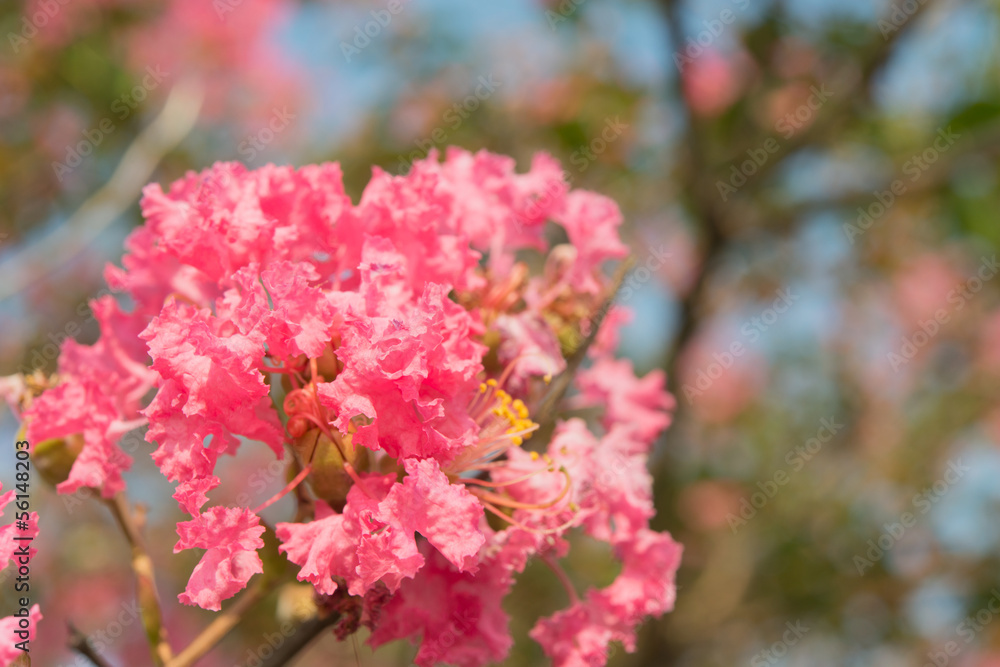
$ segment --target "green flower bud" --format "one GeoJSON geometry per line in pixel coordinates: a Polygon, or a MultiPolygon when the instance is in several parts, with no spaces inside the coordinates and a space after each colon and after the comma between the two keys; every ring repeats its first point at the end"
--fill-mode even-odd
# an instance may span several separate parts
{"type": "Polygon", "coordinates": [[[84,446],[84,439],[82,434],[74,434],[64,438],[50,439],[38,443],[34,445],[31,457],[36,469],[44,481],[54,486],[65,481],[68,477],[73,465],[84,446]]]}
{"type": "Polygon", "coordinates": [[[370,460],[369,451],[363,447],[354,447],[349,436],[342,436],[343,456],[340,447],[317,429],[312,429],[296,440],[296,449],[304,462],[312,464],[312,471],[307,479],[314,493],[337,511],[341,511],[346,503],[346,496],[354,482],[344,468],[345,462],[350,463],[355,470],[366,470],[370,460]]]}

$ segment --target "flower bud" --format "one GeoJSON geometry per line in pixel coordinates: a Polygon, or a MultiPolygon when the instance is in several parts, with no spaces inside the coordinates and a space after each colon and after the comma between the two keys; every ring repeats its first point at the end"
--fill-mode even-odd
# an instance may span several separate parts
{"type": "Polygon", "coordinates": [[[341,436],[341,446],[331,441],[329,437],[316,429],[311,429],[295,441],[295,447],[304,462],[312,464],[312,472],[307,478],[314,493],[337,511],[341,511],[346,502],[347,494],[354,482],[344,468],[345,461],[357,470],[365,470],[369,464],[369,451],[363,447],[354,447],[349,436],[341,436]]]}
{"type": "Polygon", "coordinates": [[[31,457],[34,464],[44,481],[54,486],[65,481],[69,476],[72,467],[84,446],[84,439],[82,434],[73,434],[65,438],[50,439],[35,444],[32,451],[31,457]]]}
{"type": "Polygon", "coordinates": [[[332,382],[337,376],[341,368],[341,365],[335,354],[335,346],[339,344],[339,334],[331,343],[326,346],[322,355],[316,359],[318,374],[324,382],[332,382]]]}

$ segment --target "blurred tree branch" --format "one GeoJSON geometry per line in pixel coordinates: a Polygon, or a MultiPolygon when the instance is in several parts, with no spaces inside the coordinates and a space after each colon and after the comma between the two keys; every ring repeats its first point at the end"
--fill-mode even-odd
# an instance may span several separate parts
{"type": "Polygon", "coordinates": [[[126,151],[109,181],[89,198],[67,219],[56,229],[37,240],[28,244],[0,265],[0,270],[8,278],[0,283],[0,302],[15,295],[64,265],[79,253],[113,223],[133,204],[148,181],[159,162],[187,136],[197,122],[203,99],[202,85],[189,81],[178,83],[171,91],[162,111],[136,138],[126,151]]]}
{"type": "MultiPolygon", "coordinates": [[[[704,236],[704,244],[700,266],[695,281],[681,302],[680,325],[667,357],[668,367],[673,368],[676,357],[696,330],[697,310],[703,299],[709,275],[727,245],[727,239],[723,229],[719,201],[707,176],[709,169],[707,162],[701,122],[693,111],[684,90],[682,74],[678,72],[673,78],[675,94],[685,110],[690,127],[685,136],[684,149],[688,159],[689,168],[681,173],[681,185],[683,190],[690,193],[689,202],[694,216],[701,225],[704,236]]],[[[660,0],[664,10],[671,43],[677,49],[683,42],[684,36],[680,21],[680,0],[660,0]]]]}
{"type": "MultiPolygon", "coordinates": [[[[682,144],[684,154],[679,162],[687,167],[679,171],[680,190],[686,194],[686,203],[702,237],[701,261],[691,288],[681,299],[678,329],[666,359],[669,380],[676,390],[677,385],[676,362],[707,314],[707,296],[714,273],[733,242],[729,220],[737,211],[743,214],[738,202],[748,202],[752,211],[757,208],[759,192],[767,180],[767,176],[803,148],[824,143],[840,135],[842,128],[872,103],[872,92],[874,79],[890,59],[901,39],[920,23],[919,18],[934,3],[929,0],[902,26],[861,55],[860,73],[852,76],[848,65],[841,69],[838,78],[839,86],[856,79],[856,95],[845,91],[825,108],[814,123],[784,143],[781,159],[772,159],[761,165],[755,175],[754,182],[728,203],[722,202],[714,188],[714,167],[707,151],[707,121],[698,117],[686,95],[682,71],[678,71],[673,78],[675,95],[685,112],[688,125],[682,144]]],[[[681,0],[659,0],[672,48],[681,50],[685,36],[681,21],[681,0]]],[[[669,638],[663,633],[649,633],[649,655],[656,655],[664,665],[677,659],[679,645],[677,640],[669,638]]],[[[777,229],[785,235],[792,234],[802,218],[794,207],[778,207],[791,209],[778,213],[783,222],[777,229]]],[[[692,587],[705,587],[705,578],[713,574],[708,569],[695,577],[692,587]]],[[[715,616],[712,624],[720,624],[729,614],[715,616]]],[[[760,135],[752,138],[751,147],[760,146],[760,135]]],[[[771,228],[760,215],[760,229],[771,228]]],[[[738,604],[741,595],[732,601],[731,612],[738,604]]],[[[748,587],[750,580],[748,576],[743,584],[748,587]]],[[[662,498],[662,491],[657,489],[657,497],[662,498]]],[[[674,61],[667,53],[667,63],[674,61]]]]}
{"type": "Polygon", "coordinates": [[[341,617],[336,613],[330,613],[325,616],[317,616],[299,625],[292,636],[263,663],[260,667],[283,667],[291,662],[301,652],[307,648],[322,632],[335,624],[341,617]]]}
{"type": "MultiPolygon", "coordinates": [[[[731,207],[724,207],[712,183],[714,175],[708,158],[705,137],[705,122],[694,113],[685,93],[682,74],[673,77],[675,94],[683,106],[689,125],[683,144],[688,166],[680,175],[682,189],[688,193],[688,203],[703,235],[702,261],[692,286],[681,301],[678,331],[667,355],[667,368],[673,371],[677,357],[697,330],[702,313],[708,284],[716,266],[730,244],[726,223],[731,207]]],[[[783,158],[766,161],[756,172],[752,188],[749,183],[740,200],[753,195],[766,180],[766,176],[802,148],[829,140],[845,122],[857,112],[859,106],[870,105],[873,80],[882,67],[887,63],[900,39],[919,23],[919,16],[935,3],[929,0],[914,12],[906,23],[874,45],[861,58],[861,76],[857,84],[860,95],[841,95],[809,126],[786,142],[783,158]]],[[[659,0],[666,22],[671,44],[676,50],[685,42],[680,18],[681,0],[659,0]]],[[[761,139],[756,136],[750,146],[759,146],[761,139]]],[[[791,229],[796,225],[789,221],[781,229],[791,229]]],[[[674,378],[672,371],[667,377],[674,378]]],[[[844,79],[854,78],[844,75],[844,79]]]]}
{"type": "MultiPolygon", "coordinates": [[[[855,68],[853,64],[844,65],[838,73],[831,77],[841,85],[852,85],[852,90],[839,91],[821,110],[813,123],[785,141],[783,147],[783,154],[779,159],[769,160],[759,167],[752,182],[747,184],[744,196],[757,191],[767,180],[767,175],[784,164],[802,148],[822,144],[839,137],[839,129],[858,112],[871,105],[874,79],[889,60],[900,40],[920,23],[920,16],[935,4],[935,0],[920,3],[907,22],[887,36],[875,41],[860,57],[860,76],[852,72],[855,68]]],[[[748,143],[735,152],[733,156],[743,156],[747,150],[759,146],[760,137],[755,137],[753,143],[748,143]]]]}
{"type": "Polygon", "coordinates": [[[270,589],[266,579],[260,579],[248,589],[230,606],[221,613],[175,658],[167,662],[167,667],[190,667],[213,648],[233,629],[242,621],[247,611],[263,598],[270,589]]]}
{"type": "Polygon", "coordinates": [[[108,663],[91,647],[86,636],[69,623],[68,628],[70,636],[69,645],[71,649],[89,660],[97,667],[110,667],[108,663]]]}
{"type": "MultiPolygon", "coordinates": [[[[955,168],[971,155],[987,155],[995,158],[1000,156],[1000,128],[994,127],[961,139],[961,144],[940,155],[937,161],[921,174],[918,182],[908,183],[904,197],[919,194],[930,194],[947,183],[955,175],[955,168]]],[[[854,190],[837,194],[833,196],[793,203],[766,206],[759,222],[760,227],[775,231],[786,231],[794,227],[801,218],[834,208],[854,208],[871,204],[873,200],[873,190],[883,190],[891,187],[894,178],[862,191],[854,190]]],[[[910,151],[905,151],[893,160],[895,167],[894,175],[898,176],[905,161],[911,157],[910,151]]]]}

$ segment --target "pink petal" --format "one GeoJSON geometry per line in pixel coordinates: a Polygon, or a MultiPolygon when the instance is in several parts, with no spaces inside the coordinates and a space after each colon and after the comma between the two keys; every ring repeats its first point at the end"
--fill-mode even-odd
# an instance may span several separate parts
{"type": "Polygon", "coordinates": [[[566,195],[565,208],[555,219],[566,229],[570,242],[576,250],[576,257],[568,281],[573,288],[584,293],[599,294],[601,287],[595,277],[605,260],[625,258],[629,249],[619,241],[618,228],[624,220],[617,204],[609,198],[589,191],[576,190],[566,195]]]}
{"type": "Polygon", "coordinates": [[[671,422],[669,412],[677,405],[674,399],[665,389],[666,378],[662,371],[652,371],[642,378],[636,377],[630,359],[599,358],[590,368],[578,372],[577,380],[581,395],[578,400],[578,405],[599,406],[605,407],[604,420],[605,428],[609,430],[616,424],[626,425],[635,432],[636,438],[648,447],[671,422]]]}
{"type": "Polygon", "coordinates": [[[122,432],[117,430],[119,414],[105,391],[92,381],[72,378],[46,391],[34,401],[30,409],[25,412],[27,423],[26,438],[32,442],[83,434],[84,447],[71,469],[68,479],[58,485],[59,493],[72,493],[84,486],[101,489],[103,497],[111,497],[125,487],[121,474],[130,468],[132,459],[114,444],[119,438],[111,434],[122,432]]]}
{"type": "Polygon", "coordinates": [[[265,545],[260,537],[265,531],[257,516],[247,509],[237,508],[214,507],[190,521],[178,523],[177,531],[180,538],[174,548],[175,553],[185,549],[200,548],[208,550],[194,569],[184,593],[177,598],[183,603],[217,611],[221,608],[221,601],[230,598],[245,587],[252,576],[263,571],[262,562],[256,552],[265,545]]]}
{"type": "Polygon", "coordinates": [[[354,570],[357,562],[356,551],[358,542],[347,535],[344,525],[344,516],[333,512],[324,501],[316,501],[316,519],[308,523],[279,523],[276,527],[276,533],[280,541],[279,551],[286,553],[289,560],[300,566],[298,580],[312,582],[320,594],[333,595],[339,584],[332,578],[354,570]]]}
{"type": "Polygon", "coordinates": [[[421,667],[446,664],[462,667],[476,667],[501,661],[506,657],[512,644],[507,615],[500,604],[510,589],[511,582],[502,566],[489,563],[475,575],[457,572],[441,555],[429,550],[427,565],[412,579],[403,581],[398,593],[382,608],[378,623],[368,641],[374,648],[396,639],[408,639],[421,645],[414,662],[421,667]]]}
{"type": "Polygon", "coordinates": [[[462,484],[452,484],[434,459],[422,460],[407,459],[404,464],[407,475],[402,484],[394,486],[379,508],[382,521],[400,526],[410,534],[418,531],[453,564],[461,571],[475,571],[478,563],[478,551],[486,540],[478,525],[484,516],[483,506],[462,484]]]}

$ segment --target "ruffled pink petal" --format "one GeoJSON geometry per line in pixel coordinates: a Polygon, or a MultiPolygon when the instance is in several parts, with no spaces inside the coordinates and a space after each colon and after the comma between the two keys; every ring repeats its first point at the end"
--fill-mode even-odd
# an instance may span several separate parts
{"type": "Polygon", "coordinates": [[[394,486],[380,506],[380,518],[387,523],[399,526],[411,536],[414,531],[421,534],[459,570],[474,572],[478,562],[478,551],[486,540],[478,525],[485,514],[482,505],[463,485],[451,484],[434,459],[420,461],[409,459],[403,462],[407,475],[402,484],[394,486]]]}
{"type": "Polygon", "coordinates": [[[617,230],[623,219],[617,204],[608,197],[584,190],[576,190],[566,195],[564,208],[555,218],[566,230],[570,242],[576,250],[575,261],[566,282],[580,293],[600,294],[602,284],[597,278],[604,261],[624,258],[628,253],[628,248],[620,241],[617,230]]]}
{"type": "Polygon", "coordinates": [[[168,295],[177,294],[191,302],[207,307],[222,293],[216,282],[194,266],[185,264],[157,241],[157,232],[148,224],[132,231],[124,243],[127,253],[122,260],[123,268],[107,265],[104,272],[105,278],[110,288],[129,294],[135,305],[134,314],[148,320],[159,313],[168,295]]]}
{"type": "Polygon", "coordinates": [[[314,583],[321,592],[333,592],[338,587],[333,577],[343,578],[351,595],[363,595],[381,580],[393,592],[403,579],[414,575],[423,564],[423,556],[418,553],[412,531],[408,533],[397,523],[390,525],[380,519],[380,505],[392,488],[399,487],[395,475],[371,475],[363,478],[363,485],[354,485],[348,493],[343,514],[333,513],[325,503],[318,503],[316,519],[308,524],[277,524],[277,534],[282,543],[279,549],[288,555],[289,560],[301,567],[298,579],[314,583]]]}
{"type": "Polygon", "coordinates": [[[406,276],[414,292],[419,293],[425,283],[450,284],[459,289],[471,288],[481,282],[476,273],[481,254],[469,245],[468,239],[461,231],[447,224],[453,214],[454,200],[444,187],[435,161],[433,165],[419,161],[406,176],[393,176],[376,167],[356,209],[356,214],[364,221],[368,234],[386,238],[405,259],[406,276]]]}
{"type": "Polygon", "coordinates": [[[111,497],[125,487],[121,474],[130,468],[132,459],[114,444],[120,435],[118,413],[107,394],[92,381],[71,379],[47,391],[33,401],[31,408],[24,413],[27,421],[26,436],[30,443],[82,434],[85,445],[71,468],[68,478],[57,486],[59,493],[72,493],[84,486],[100,489],[104,497],[111,497]]]}
{"type": "Polygon", "coordinates": [[[496,319],[495,326],[501,337],[498,353],[500,361],[505,367],[513,363],[513,368],[508,381],[510,387],[519,388],[526,386],[526,381],[532,377],[555,377],[565,368],[566,364],[557,338],[551,327],[542,317],[531,311],[525,311],[516,315],[502,314],[496,319]]]}
{"type": "Polygon", "coordinates": [[[175,553],[186,549],[199,548],[208,550],[195,568],[185,590],[178,598],[183,603],[217,611],[221,608],[221,601],[230,598],[245,587],[252,576],[263,571],[262,562],[256,551],[265,545],[260,536],[266,531],[260,524],[259,518],[249,510],[240,508],[213,507],[191,520],[177,524],[177,531],[180,538],[174,548],[175,553]]]}
{"type": "MultiPolygon", "coordinates": [[[[13,500],[15,493],[14,489],[5,493],[0,495],[0,513],[2,513],[7,505],[13,500]]],[[[0,488],[2,488],[2,483],[0,483],[0,488]]]]}
{"type": "Polygon", "coordinates": [[[604,425],[607,430],[617,424],[626,426],[633,431],[638,441],[648,447],[671,422],[670,412],[676,405],[676,401],[665,389],[666,378],[662,371],[654,370],[641,379],[635,375],[631,361],[627,359],[616,360],[608,357],[599,358],[590,368],[581,370],[576,377],[581,393],[577,404],[581,406],[604,406],[604,425]]]}
{"type": "Polygon", "coordinates": [[[138,335],[148,323],[144,318],[124,313],[114,298],[107,295],[89,302],[90,308],[100,327],[101,336],[93,346],[81,345],[68,338],[63,344],[59,360],[59,374],[63,377],[71,377],[83,382],[93,382],[114,404],[120,419],[129,420],[137,417],[141,398],[153,385],[158,375],[147,366],[148,357],[145,345],[138,335]]]}
{"type": "Polygon", "coordinates": [[[178,484],[173,497],[179,504],[184,511],[193,516],[198,516],[201,508],[208,500],[207,493],[221,484],[220,478],[213,476],[206,476],[197,478],[178,484]]]}
{"type": "Polygon", "coordinates": [[[612,641],[622,642],[628,652],[635,651],[635,630],[646,617],[659,616],[673,608],[676,592],[675,577],[683,549],[668,535],[644,529],[632,541],[622,544],[623,570],[616,580],[607,588],[591,591],[585,599],[575,603],[569,608],[539,621],[531,632],[531,637],[540,643],[556,667],[579,667],[605,664],[610,654],[609,646],[612,641]]]}
{"type": "Polygon", "coordinates": [[[311,264],[280,261],[263,270],[255,263],[241,270],[234,277],[243,292],[229,314],[244,335],[256,330],[263,336],[269,354],[277,359],[303,354],[311,358],[320,357],[330,340],[330,331],[335,319],[334,304],[322,290],[312,285],[319,280],[319,274],[311,264]]]}
{"type": "Polygon", "coordinates": [[[495,565],[484,566],[475,576],[457,571],[439,554],[430,552],[426,566],[412,579],[405,580],[396,595],[382,608],[378,623],[368,641],[374,648],[399,638],[421,643],[414,663],[422,667],[445,664],[463,667],[478,667],[500,661],[506,657],[512,643],[508,624],[509,620],[500,603],[509,591],[511,583],[502,567],[495,565]]]}
{"type": "Polygon", "coordinates": [[[321,594],[332,595],[338,587],[334,577],[353,570],[356,566],[357,541],[348,535],[344,525],[345,516],[335,513],[324,501],[316,501],[316,518],[308,523],[280,523],[276,525],[276,533],[281,543],[278,550],[287,554],[288,560],[299,566],[298,580],[311,582],[321,594]]]}
{"type": "Polygon", "coordinates": [[[23,546],[28,548],[28,560],[34,557],[37,550],[31,546],[32,541],[14,539],[18,538],[28,538],[32,540],[38,536],[39,532],[38,524],[39,520],[38,513],[30,512],[27,517],[27,529],[22,530],[17,527],[17,522],[13,522],[5,526],[0,527],[0,570],[2,570],[13,561],[15,571],[18,565],[24,565],[14,557],[23,558],[23,551],[19,551],[23,546]]]}
{"type": "Polygon", "coordinates": [[[441,189],[453,195],[452,214],[447,222],[448,227],[467,237],[473,247],[489,254],[489,268],[494,275],[505,276],[513,264],[515,251],[524,248],[545,249],[544,224],[562,209],[568,186],[559,163],[545,153],[536,154],[527,173],[515,174],[515,161],[509,157],[481,151],[474,154],[462,149],[452,147],[447,150],[445,161],[439,165],[436,152],[415,165],[413,169],[433,171],[441,175],[441,189]]]}
{"type": "Polygon", "coordinates": [[[616,637],[613,630],[601,622],[600,614],[589,601],[582,601],[573,604],[570,608],[559,612],[550,617],[541,619],[531,631],[530,636],[541,645],[545,652],[551,659],[553,667],[592,667],[605,665],[610,655],[609,645],[616,637]]]}
{"type": "Polygon", "coordinates": [[[361,291],[366,295],[363,309],[345,313],[336,357],[345,367],[333,382],[321,384],[318,393],[323,404],[338,414],[334,424],[345,433],[351,426],[351,420],[361,415],[371,422],[358,424],[354,441],[366,447],[384,450],[393,457],[432,457],[448,461],[468,443],[475,426],[464,410],[476,385],[486,347],[474,340],[482,330],[478,320],[448,297],[448,288],[434,284],[426,285],[416,303],[395,304],[398,294],[386,289],[368,289],[386,275],[394,275],[402,259],[384,242],[371,242],[366,243],[361,265],[362,280],[361,291]]]}
{"type": "Polygon", "coordinates": [[[606,613],[620,620],[619,630],[628,649],[634,650],[634,629],[647,617],[657,617],[673,609],[676,596],[675,576],[682,557],[683,547],[674,541],[669,534],[644,529],[637,532],[634,538],[618,546],[623,558],[623,570],[610,586],[592,593],[591,597],[606,613]]]}
{"type": "Polygon", "coordinates": [[[390,592],[395,592],[404,579],[413,578],[424,565],[425,559],[419,552],[412,534],[395,526],[386,525],[363,537],[357,549],[359,585],[351,589],[351,594],[359,594],[372,588],[377,581],[385,583],[390,592]]]}
{"type": "Polygon", "coordinates": [[[153,459],[169,479],[184,482],[211,476],[218,456],[227,453],[235,453],[239,442],[234,436],[239,435],[268,444],[280,459],[283,455],[283,430],[268,396],[269,389],[257,367],[264,353],[262,336],[240,334],[222,335],[213,328],[221,324],[207,311],[171,299],[141,335],[148,341],[154,369],[160,374],[159,391],[144,412],[151,424],[145,438],[159,444],[153,459]]]}

